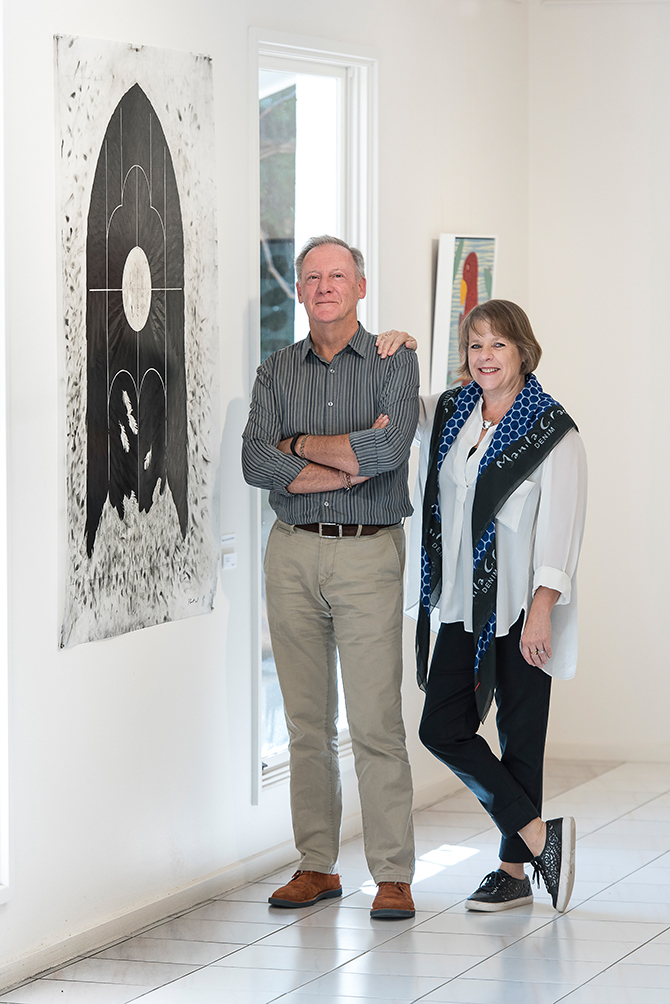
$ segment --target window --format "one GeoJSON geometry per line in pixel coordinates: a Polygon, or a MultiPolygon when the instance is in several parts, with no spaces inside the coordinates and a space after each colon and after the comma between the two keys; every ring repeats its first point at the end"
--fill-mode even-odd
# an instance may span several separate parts
{"type": "MultiPolygon", "coordinates": [[[[272,352],[308,335],[307,316],[295,297],[293,262],[297,250],[314,234],[330,233],[360,247],[366,258],[368,277],[374,270],[375,201],[372,183],[375,145],[373,132],[374,60],[370,56],[329,51],[325,44],[296,45],[276,37],[260,40],[257,32],[253,43],[258,57],[259,217],[260,240],[258,357],[261,362],[272,352]]],[[[254,742],[265,768],[264,783],[285,778],[288,740],[266,617],[263,575],[258,577],[260,635],[254,742]]],[[[260,493],[258,559],[260,564],[274,516],[265,491],[260,493]]],[[[369,293],[358,312],[363,325],[375,327],[375,302],[369,293]]],[[[340,682],[340,729],[347,726],[340,682]]],[[[255,784],[257,796],[259,769],[255,784]]]]}
{"type": "MultiPolygon", "coordinates": [[[[0,342],[2,346],[0,353],[0,904],[9,897],[9,857],[8,840],[9,836],[8,815],[9,806],[8,787],[9,770],[8,765],[9,747],[8,664],[7,621],[7,554],[6,537],[7,533],[6,480],[6,405],[5,342],[4,322],[5,312],[4,299],[4,203],[0,195],[0,231],[3,235],[3,239],[0,243],[0,342]]],[[[0,117],[0,193],[4,192],[3,170],[4,124],[0,117]]],[[[0,98],[2,88],[0,83],[0,98]]]]}

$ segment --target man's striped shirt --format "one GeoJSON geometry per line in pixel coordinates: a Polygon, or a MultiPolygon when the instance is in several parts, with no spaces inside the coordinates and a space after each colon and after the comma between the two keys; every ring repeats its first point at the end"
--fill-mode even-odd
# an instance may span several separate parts
{"type": "Polygon", "coordinates": [[[408,488],[408,458],[418,419],[419,370],[416,354],[403,348],[383,360],[377,352],[374,338],[361,326],[346,346],[329,363],[317,355],[309,337],[272,354],[257,370],[248,422],[243,435],[242,463],[246,482],[270,490],[269,502],[279,518],[289,524],[321,522],[340,523],[393,524],[412,513],[408,488]],[[278,442],[299,433],[330,436],[347,433],[359,463],[359,474],[370,479],[348,490],[293,494],[286,489],[308,462],[277,450],[278,442]],[[384,430],[370,428],[381,413],[389,415],[390,423],[384,430]]]}

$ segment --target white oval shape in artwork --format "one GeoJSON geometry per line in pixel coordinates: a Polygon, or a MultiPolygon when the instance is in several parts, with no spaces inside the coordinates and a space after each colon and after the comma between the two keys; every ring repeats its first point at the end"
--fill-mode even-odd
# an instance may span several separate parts
{"type": "Polygon", "coordinates": [[[152,290],[150,266],[146,254],[140,246],[134,246],[128,255],[124,266],[122,280],[122,295],[124,311],[129,324],[132,329],[139,332],[144,328],[150,311],[152,290]]]}

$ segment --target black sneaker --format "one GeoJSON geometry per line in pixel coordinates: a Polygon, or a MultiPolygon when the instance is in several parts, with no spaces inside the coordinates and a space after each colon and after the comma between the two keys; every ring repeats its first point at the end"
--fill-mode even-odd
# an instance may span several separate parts
{"type": "Polygon", "coordinates": [[[574,817],[562,817],[546,821],[547,832],[545,846],[540,854],[532,859],[535,879],[539,885],[540,874],[552,899],[553,907],[561,913],[567,908],[573,890],[575,871],[575,852],[576,830],[574,817]]]}
{"type": "Polygon", "coordinates": [[[520,880],[513,877],[503,870],[498,870],[490,873],[483,879],[480,886],[465,902],[466,910],[494,912],[531,904],[533,900],[531,885],[527,876],[520,880]]]}

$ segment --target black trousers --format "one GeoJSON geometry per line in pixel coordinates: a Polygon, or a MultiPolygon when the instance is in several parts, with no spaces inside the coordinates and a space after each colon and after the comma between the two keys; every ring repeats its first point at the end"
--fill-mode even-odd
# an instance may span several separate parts
{"type": "Polygon", "coordinates": [[[501,751],[500,759],[493,753],[485,739],[477,734],[480,725],[474,694],[475,637],[464,630],[463,624],[443,624],[438,634],[428,678],[425,704],[419,733],[422,743],[454,772],[478,798],[502,833],[499,856],[502,861],[521,863],[531,861],[532,855],[517,831],[541,814],[544,754],[550,701],[551,678],[541,670],[529,665],[522,657],[519,644],[523,621],[523,614],[506,637],[496,638],[496,720],[501,751]]]}

